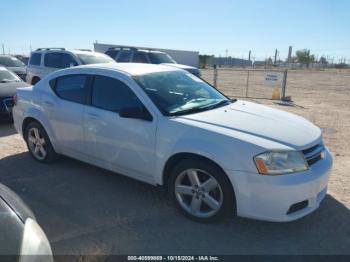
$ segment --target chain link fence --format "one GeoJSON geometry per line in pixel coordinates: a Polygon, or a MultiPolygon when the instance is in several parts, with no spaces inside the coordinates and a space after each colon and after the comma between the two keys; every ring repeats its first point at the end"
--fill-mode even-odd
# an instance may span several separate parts
{"type": "Polygon", "coordinates": [[[278,99],[285,100],[286,98],[287,77],[288,73],[287,70],[276,70],[254,69],[245,69],[223,68],[214,68],[210,69],[202,69],[201,71],[203,79],[213,85],[229,97],[243,97],[267,99],[278,99]]]}

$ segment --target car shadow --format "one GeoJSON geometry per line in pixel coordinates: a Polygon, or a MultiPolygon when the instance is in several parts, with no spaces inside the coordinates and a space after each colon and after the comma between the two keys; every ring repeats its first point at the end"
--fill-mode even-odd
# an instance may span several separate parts
{"type": "Polygon", "coordinates": [[[0,159],[0,182],[12,188],[33,210],[39,223],[47,234],[55,254],[161,254],[301,254],[350,254],[350,210],[331,195],[326,196],[319,209],[307,216],[297,221],[285,223],[275,223],[252,220],[237,217],[213,224],[203,224],[192,221],[182,216],[167,200],[163,191],[156,187],[71,159],[63,157],[51,165],[38,163],[31,158],[28,153],[19,153],[0,159]]]}
{"type": "Polygon", "coordinates": [[[0,123],[0,137],[3,137],[11,135],[16,134],[16,131],[13,125],[13,122],[4,120],[1,120],[0,123]]]}

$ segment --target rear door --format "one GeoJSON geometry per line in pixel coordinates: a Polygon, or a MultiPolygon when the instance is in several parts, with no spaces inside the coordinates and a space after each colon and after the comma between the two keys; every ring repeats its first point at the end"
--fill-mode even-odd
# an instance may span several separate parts
{"type": "Polygon", "coordinates": [[[91,77],[81,74],[70,74],[72,75],[67,75],[56,78],[51,84],[56,95],[56,98],[49,101],[43,101],[44,106],[50,108],[52,113],[51,117],[51,121],[56,138],[61,147],[63,152],[74,157],[82,158],[80,156],[85,156],[84,151],[84,143],[83,139],[84,135],[83,126],[83,114],[87,99],[87,86],[91,77]]]}

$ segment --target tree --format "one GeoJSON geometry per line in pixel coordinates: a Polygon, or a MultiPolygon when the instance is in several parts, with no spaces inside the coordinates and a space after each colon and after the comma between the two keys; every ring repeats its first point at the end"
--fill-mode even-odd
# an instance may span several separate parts
{"type": "Polygon", "coordinates": [[[297,61],[302,64],[306,64],[307,68],[309,68],[310,63],[314,62],[315,61],[315,57],[314,55],[310,55],[310,50],[307,49],[297,50],[296,53],[297,61]]]}
{"type": "Polygon", "coordinates": [[[324,64],[328,64],[328,62],[326,58],[322,56],[319,61],[320,63],[326,65],[324,64]]]}

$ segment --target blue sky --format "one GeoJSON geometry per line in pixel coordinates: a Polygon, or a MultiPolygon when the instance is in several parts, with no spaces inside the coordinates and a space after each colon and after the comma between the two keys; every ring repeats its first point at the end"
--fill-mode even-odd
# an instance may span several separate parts
{"type": "Polygon", "coordinates": [[[293,46],[294,51],[303,48],[308,48],[318,55],[325,55],[337,59],[344,57],[350,61],[350,1],[346,0],[278,0],[174,0],[170,1],[162,0],[128,0],[113,1],[101,0],[70,1],[64,0],[53,1],[45,0],[1,0],[0,22],[0,45],[4,43],[6,52],[28,53],[30,44],[33,48],[44,47],[92,48],[94,42],[121,44],[191,50],[197,50],[202,53],[226,56],[226,48],[229,55],[237,57],[247,57],[249,49],[257,60],[272,56],[276,47],[280,52],[281,59],[287,55],[289,45],[293,46]]]}

